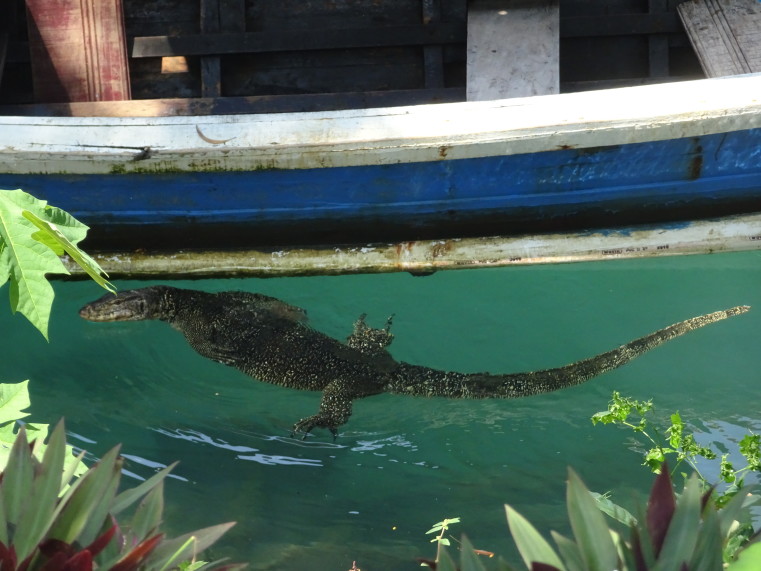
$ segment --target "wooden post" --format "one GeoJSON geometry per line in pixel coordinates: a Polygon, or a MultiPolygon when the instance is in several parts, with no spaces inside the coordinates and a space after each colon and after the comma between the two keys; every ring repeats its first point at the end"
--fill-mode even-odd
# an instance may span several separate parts
{"type": "Polygon", "coordinates": [[[559,13],[558,0],[472,0],[469,5],[468,16],[467,60],[467,100],[490,100],[502,98],[559,93],[559,13]]]}
{"type": "Polygon", "coordinates": [[[121,0],[27,0],[29,41],[35,96],[39,102],[109,101],[130,99],[129,76],[121,0]]]}
{"type": "MultiPolygon", "coordinates": [[[[245,0],[201,0],[201,33],[217,34],[221,32],[245,32],[245,0]]],[[[221,80],[221,56],[214,55],[201,57],[202,97],[218,97],[222,95],[221,80]]]]}

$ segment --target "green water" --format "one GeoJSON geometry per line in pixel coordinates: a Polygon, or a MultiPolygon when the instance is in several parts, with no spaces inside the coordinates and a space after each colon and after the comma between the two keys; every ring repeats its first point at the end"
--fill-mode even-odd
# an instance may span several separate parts
{"type": "MultiPolygon", "coordinates": [[[[307,309],[314,328],[344,339],[357,315],[367,312],[369,323],[382,327],[387,316],[395,313],[393,353],[397,359],[445,369],[504,372],[551,367],[590,356],[687,317],[741,304],[756,305],[751,313],[715,324],[676,340],[618,370],[576,388],[519,400],[454,401],[383,395],[356,402],[353,416],[335,443],[321,430],[304,442],[287,438],[291,423],[316,411],[319,395],[266,385],[195,354],[177,332],[161,322],[94,324],[79,320],[76,309],[102,293],[93,283],[58,282],[49,344],[20,317],[0,310],[0,326],[5,336],[0,377],[10,382],[30,378],[34,420],[49,423],[65,415],[71,441],[97,456],[121,441],[131,482],[175,460],[181,461],[167,487],[167,526],[174,534],[224,521],[239,522],[212,554],[252,562],[252,569],[319,569],[346,571],[355,559],[363,571],[418,569],[413,557],[434,554],[425,532],[436,520],[457,516],[476,547],[514,557],[504,520],[503,503],[511,503],[544,530],[565,531],[564,486],[566,467],[571,464],[593,490],[614,490],[622,502],[647,489],[651,478],[639,464],[629,433],[614,427],[592,427],[589,416],[604,408],[613,389],[638,398],[654,398],[663,415],[677,409],[702,432],[702,440],[730,445],[748,427],[761,432],[760,392],[761,252],[648,260],[449,272],[419,278],[404,274],[312,278],[187,281],[171,285],[215,291],[237,289],[267,293],[307,309]]],[[[120,281],[118,288],[140,287],[149,283],[120,281]]]]}

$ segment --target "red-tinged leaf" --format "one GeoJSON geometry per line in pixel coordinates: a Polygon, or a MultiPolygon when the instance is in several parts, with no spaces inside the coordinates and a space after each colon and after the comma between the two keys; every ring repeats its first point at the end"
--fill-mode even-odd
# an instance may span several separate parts
{"type": "Polygon", "coordinates": [[[93,567],[93,562],[92,555],[89,550],[84,550],[79,552],[65,562],[62,568],[62,571],[92,571],[93,567]]]}
{"type": "Polygon", "coordinates": [[[532,562],[531,567],[531,571],[562,571],[554,566],[549,564],[538,562],[532,562]]]}
{"type": "Polygon", "coordinates": [[[163,534],[159,534],[144,541],[139,544],[119,561],[115,565],[111,567],[111,571],[132,571],[138,568],[143,561],[159,544],[163,538],[163,534]]]}
{"type": "Polygon", "coordinates": [[[715,489],[715,486],[711,486],[701,497],[701,515],[712,498],[712,495],[715,489]]]}
{"type": "Polygon", "coordinates": [[[0,541],[0,569],[16,570],[17,557],[13,545],[7,547],[0,541]]]}
{"type": "Polygon", "coordinates": [[[63,541],[54,538],[50,538],[41,543],[38,547],[39,550],[45,557],[50,558],[54,557],[58,553],[63,553],[68,558],[74,554],[74,550],[71,545],[63,541]]]}
{"type": "Polygon", "coordinates": [[[85,549],[90,552],[93,557],[97,556],[108,544],[111,541],[115,534],[118,526],[115,524],[101,535],[97,538],[89,545],[85,549]]]}
{"type": "Polygon", "coordinates": [[[631,527],[631,547],[636,571],[648,571],[648,568],[643,551],[642,540],[639,531],[636,527],[631,527]]]}
{"type": "Polygon", "coordinates": [[[64,552],[58,552],[40,567],[40,571],[62,571],[65,563],[69,558],[64,552]]]}
{"type": "Polygon", "coordinates": [[[664,461],[660,474],[655,479],[648,502],[646,516],[648,529],[654,552],[657,557],[661,550],[676,507],[676,503],[668,468],[664,461]]]}

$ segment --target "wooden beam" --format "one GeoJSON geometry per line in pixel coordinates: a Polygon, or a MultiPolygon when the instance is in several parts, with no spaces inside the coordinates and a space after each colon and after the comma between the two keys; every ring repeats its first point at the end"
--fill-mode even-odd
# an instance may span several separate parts
{"type": "Polygon", "coordinates": [[[761,72],[761,3],[757,0],[692,0],[678,5],[678,11],[693,46],[704,70],[709,77],[716,77],[761,72]]]}
{"type": "Polygon", "coordinates": [[[125,36],[121,0],[26,0],[29,37],[35,95],[39,101],[97,101],[130,99],[130,93],[125,36]]]}
{"type": "Polygon", "coordinates": [[[468,21],[467,65],[467,100],[487,100],[555,93],[559,93],[559,11],[558,0],[474,0],[469,4],[468,21]]]}
{"type": "Polygon", "coordinates": [[[185,55],[211,55],[330,49],[461,43],[465,37],[465,27],[461,24],[442,24],[347,29],[339,30],[331,29],[307,31],[294,31],[231,33],[168,36],[135,37],[132,54],[133,58],[185,55]]]}
{"type": "Polygon", "coordinates": [[[121,117],[126,116],[141,117],[228,114],[280,113],[289,112],[309,112],[348,109],[356,109],[442,103],[464,101],[465,94],[463,88],[446,88],[442,89],[400,90],[319,94],[234,97],[155,99],[106,102],[84,102],[20,105],[0,105],[0,115],[76,117],[121,117]]]}
{"type": "MultiPolygon", "coordinates": [[[[202,97],[217,97],[221,95],[221,64],[219,56],[206,56],[201,58],[201,93],[202,97]]],[[[205,34],[214,34],[220,32],[220,9],[218,0],[201,0],[200,13],[201,13],[200,26],[201,32],[205,34]]]]}

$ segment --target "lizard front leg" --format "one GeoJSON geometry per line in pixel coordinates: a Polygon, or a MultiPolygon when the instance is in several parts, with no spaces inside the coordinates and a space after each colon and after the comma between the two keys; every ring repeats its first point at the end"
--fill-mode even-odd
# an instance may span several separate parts
{"type": "Polygon", "coordinates": [[[317,427],[329,429],[335,441],[338,434],[338,427],[346,423],[352,413],[352,401],[356,394],[356,384],[343,379],[338,379],[329,383],[324,390],[322,396],[318,413],[300,420],[293,427],[291,436],[303,432],[302,439],[306,438],[307,434],[317,427]]]}

